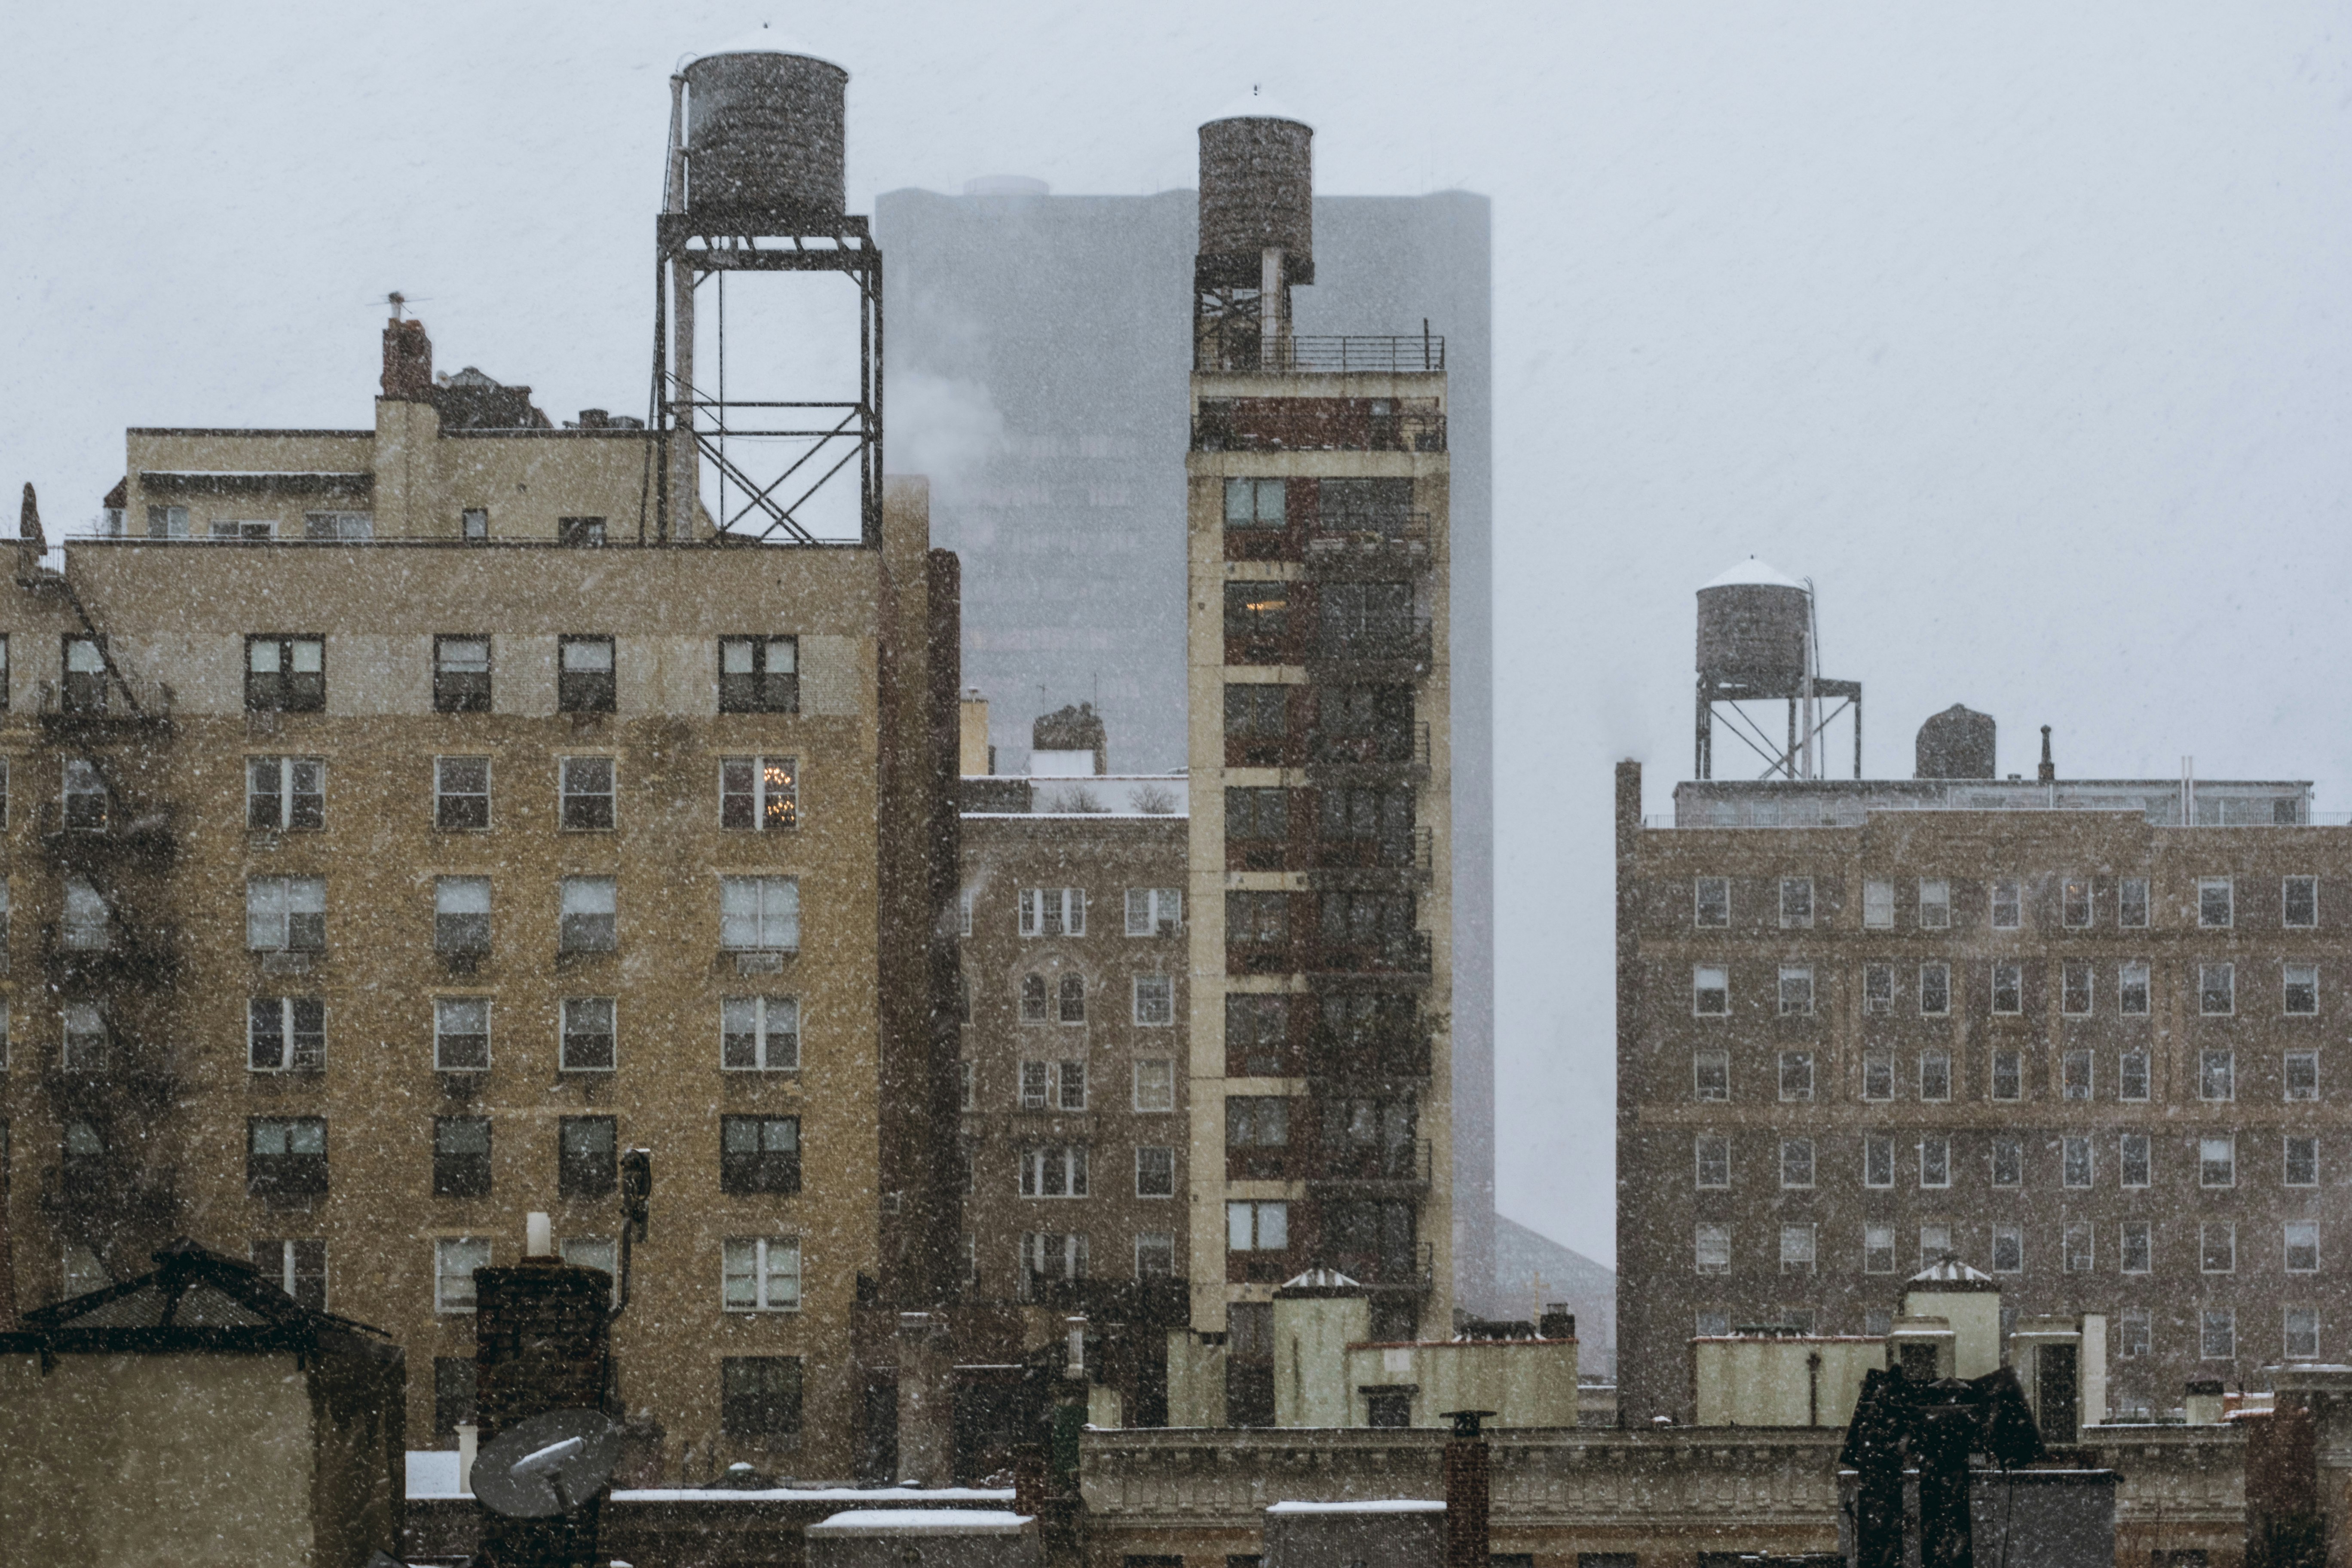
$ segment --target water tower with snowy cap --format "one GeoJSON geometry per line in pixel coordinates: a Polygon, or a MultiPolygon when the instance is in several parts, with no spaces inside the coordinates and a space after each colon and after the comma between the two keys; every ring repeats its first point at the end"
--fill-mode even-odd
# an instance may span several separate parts
{"type": "Polygon", "coordinates": [[[1827,731],[1841,716],[1849,720],[1853,739],[1854,778],[1862,777],[1862,687],[1858,681],[1825,679],[1820,673],[1818,618],[1812,588],[1750,555],[1697,590],[1696,777],[1714,777],[1714,737],[1718,721],[1762,761],[1761,778],[1798,782],[1827,777],[1827,731]],[[1785,739],[1771,732],[1779,727],[1759,713],[1758,704],[1786,705],[1785,739]]]}
{"type": "Polygon", "coordinates": [[[671,80],[673,101],[664,204],[658,218],[653,425],[660,456],[646,543],[738,542],[879,545],[882,467],[882,288],[880,258],[866,217],[845,212],[845,71],[764,27],[733,45],[683,59],[671,80]]]}
{"type": "Polygon", "coordinates": [[[1199,127],[1199,241],[1195,265],[1196,366],[1200,370],[1245,371],[1283,368],[1290,334],[1289,289],[1314,281],[1312,127],[1255,93],[1199,127]]]}

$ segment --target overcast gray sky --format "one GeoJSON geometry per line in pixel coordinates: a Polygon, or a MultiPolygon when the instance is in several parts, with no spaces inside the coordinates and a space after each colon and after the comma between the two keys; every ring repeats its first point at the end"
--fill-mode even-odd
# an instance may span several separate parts
{"type": "Polygon", "coordinates": [[[2185,752],[2207,775],[2315,778],[2323,810],[2352,810],[2352,730],[2332,721],[2323,677],[2352,665],[2345,594],[2352,61],[2342,5],[1450,4],[749,4],[33,5],[0,22],[0,474],[40,485],[52,529],[86,521],[120,473],[127,425],[367,426],[385,290],[420,297],[440,361],[530,384],[551,413],[643,404],[650,359],[651,234],[672,64],[769,20],[849,68],[851,195],[1021,172],[1072,194],[1190,186],[1196,124],[1256,84],[1316,122],[1318,187],[1328,195],[1475,188],[1496,199],[1499,1183],[1504,1211],[1604,1260],[1612,1258],[1610,763],[1643,758],[1654,813],[1689,766],[1693,589],[1748,551],[1819,584],[1825,672],[1866,682],[1870,772],[1906,774],[1916,721],[1958,700],[2000,719],[2003,771],[2030,769],[2035,727],[2054,724],[2062,773],[2176,776],[2185,752]]]}

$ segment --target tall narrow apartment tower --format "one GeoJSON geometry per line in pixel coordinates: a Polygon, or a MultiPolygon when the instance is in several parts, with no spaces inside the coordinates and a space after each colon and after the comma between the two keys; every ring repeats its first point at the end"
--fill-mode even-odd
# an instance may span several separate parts
{"type": "Polygon", "coordinates": [[[1314,280],[1310,128],[1263,111],[1202,125],[1187,509],[1192,1010],[1192,1333],[1223,1369],[1226,1420],[1239,1426],[1272,1421],[1271,1295],[1279,1284],[1312,1268],[1332,1269],[1370,1289],[1376,1339],[1448,1333],[1452,1303],[1450,984],[1452,931],[1448,732],[1446,381],[1442,338],[1302,336],[1291,331],[1291,289],[1314,280]]]}

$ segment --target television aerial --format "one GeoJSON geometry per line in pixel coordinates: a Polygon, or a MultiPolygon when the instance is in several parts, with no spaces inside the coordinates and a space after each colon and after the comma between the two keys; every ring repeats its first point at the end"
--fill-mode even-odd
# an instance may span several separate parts
{"type": "Polygon", "coordinates": [[[599,1496],[621,1458],[622,1437],[619,1426],[601,1411],[583,1407],[549,1411],[509,1427],[479,1452],[473,1469],[472,1489],[477,1500],[495,1512],[511,1518],[545,1518],[574,1512],[599,1496]]]}

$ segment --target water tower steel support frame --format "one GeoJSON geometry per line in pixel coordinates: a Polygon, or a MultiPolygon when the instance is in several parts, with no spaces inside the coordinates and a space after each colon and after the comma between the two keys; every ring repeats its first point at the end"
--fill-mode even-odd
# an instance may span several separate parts
{"type": "Polygon", "coordinates": [[[850,542],[818,539],[798,519],[797,510],[854,459],[859,467],[861,545],[878,548],[881,535],[883,437],[883,284],[881,254],[862,215],[817,219],[793,207],[729,205],[658,214],[653,418],[657,442],[654,542],[676,544],[692,540],[701,462],[708,460],[747,498],[740,510],[713,518],[719,540],[811,545],[850,542]],[[695,365],[695,292],[707,277],[732,272],[838,272],[851,279],[860,295],[860,381],[855,402],[732,400],[710,395],[697,383],[695,365]],[[728,437],[806,439],[808,448],[778,473],[763,477],[745,469],[726,449],[728,437]],[[748,519],[752,528],[738,532],[734,525],[748,519]],[[762,239],[790,247],[761,248],[762,239]]]}
{"type": "Polygon", "coordinates": [[[1851,710],[1853,738],[1853,778],[1863,778],[1862,683],[1815,677],[1808,680],[1761,679],[1750,675],[1703,670],[1698,673],[1696,697],[1695,776],[1702,781],[1713,778],[1714,728],[1718,706],[1723,707],[1727,729],[1768,764],[1760,778],[1801,779],[1806,752],[1823,736],[1832,721],[1851,710]],[[1776,746],[1758,723],[1741,710],[1742,703],[1785,700],[1788,714],[1786,746],[1776,746]],[[1841,700],[1838,706],[1813,717],[1810,713],[1830,699],[1841,700]]]}

